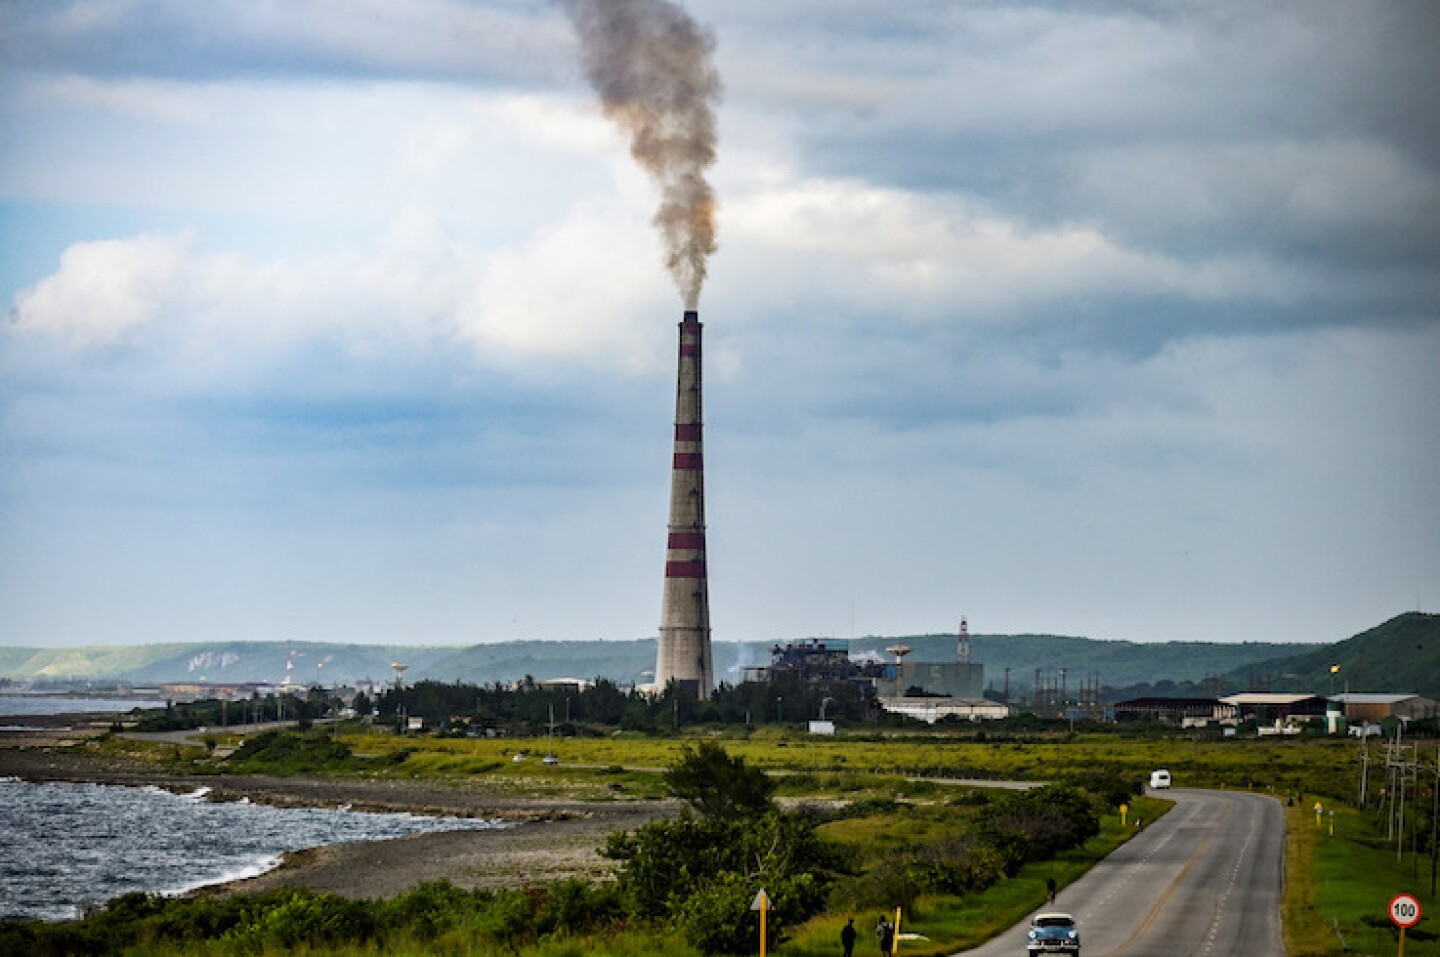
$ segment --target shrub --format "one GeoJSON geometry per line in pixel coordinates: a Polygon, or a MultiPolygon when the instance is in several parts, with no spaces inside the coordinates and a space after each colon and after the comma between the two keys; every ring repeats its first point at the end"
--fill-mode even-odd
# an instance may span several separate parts
{"type": "Polygon", "coordinates": [[[619,892],[612,883],[598,885],[577,879],[566,879],[546,886],[537,917],[539,932],[543,934],[571,934],[584,932],[613,922],[623,915],[619,892]]]}
{"type": "Polygon", "coordinates": [[[1078,787],[1103,800],[1108,807],[1116,807],[1127,802],[1130,798],[1143,792],[1144,780],[1138,775],[1132,774],[1128,775],[1118,769],[1102,767],[1092,767],[1064,775],[1063,783],[1072,787],[1078,787]]]}
{"type": "Polygon", "coordinates": [[[446,881],[423,882],[409,891],[384,904],[383,918],[385,926],[398,929],[403,928],[422,940],[431,940],[455,926],[462,918],[474,913],[484,902],[476,895],[458,888],[446,881]]]}
{"type": "Polygon", "coordinates": [[[720,745],[712,741],[702,741],[695,747],[683,746],[680,759],[665,772],[663,778],[668,789],[674,796],[684,800],[703,816],[730,818],[759,815],[769,811],[776,784],[760,769],[748,766],[742,757],[732,756],[720,745]]]}
{"type": "Polygon", "coordinates": [[[978,818],[979,833],[1005,852],[1005,835],[1018,835],[1026,840],[1026,860],[1043,860],[1051,858],[1061,851],[1078,846],[1099,833],[1099,816],[1090,799],[1083,793],[1073,788],[1053,785],[1008,795],[982,808],[978,818]]]}
{"type": "Polygon", "coordinates": [[[368,903],[300,890],[284,892],[279,903],[262,910],[250,921],[234,928],[224,936],[245,948],[292,947],[302,943],[325,944],[348,940],[364,940],[371,936],[375,930],[374,915],[368,903]]]}
{"type": "Polygon", "coordinates": [[[353,754],[347,745],[334,739],[327,734],[314,732],[302,734],[271,730],[248,739],[227,759],[227,763],[244,765],[271,773],[284,774],[312,773],[329,770],[345,770],[353,765],[353,754]]]}

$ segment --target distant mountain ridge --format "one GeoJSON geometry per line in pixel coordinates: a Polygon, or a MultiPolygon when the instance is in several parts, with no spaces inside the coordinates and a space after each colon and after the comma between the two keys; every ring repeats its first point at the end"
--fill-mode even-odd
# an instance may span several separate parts
{"type": "MultiPolygon", "coordinates": [[[[406,679],[485,684],[524,678],[604,677],[626,685],[649,680],[656,653],[655,638],[614,641],[520,641],[464,646],[359,645],[306,642],[246,642],[182,643],[49,649],[0,648],[0,677],[16,681],[122,682],[139,685],[189,681],[217,683],[280,682],[291,676],[296,682],[332,684],[391,680],[393,661],[407,665],[406,679]]],[[[973,635],[970,659],[984,665],[988,685],[1002,688],[1005,668],[1011,668],[1011,690],[1031,687],[1036,667],[1049,678],[1065,667],[1072,686],[1097,676],[1105,685],[1122,686],[1165,679],[1198,682],[1211,675],[1232,673],[1326,646],[1261,643],[1230,644],[1195,642],[1149,644],[1047,635],[973,635]]],[[[954,661],[957,653],[955,634],[825,640],[832,645],[849,646],[851,653],[887,656],[883,649],[898,642],[912,647],[911,661],[954,661]]],[[[738,683],[742,666],[768,664],[771,642],[716,643],[712,651],[719,680],[738,683]]]]}
{"type": "MultiPolygon", "coordinates": [[[[555,641],[532,640],[462,646],[375,645],[264,641],[99,646],[55,649],[0,648],[0,677],[19,682],[121,682],[139,686],[188,681],[219,683],[280,682],[290,676],[299,683],[347,684],[393,679],[392,661],[407,664],[406,679],[485,684],[523,679],[604,677],[626,685],[648,680],[655,661],[655,638],[628,640],[555,641]]],[[[1051,681],[1064,667],[1071,690],[1096,677],[1107,687],[1121,688],[1164,681],[1197,683],[1218,676],[1229,690],[1242,690],[1259,683],[1276,691],[1412,692],[1440,698],[1440,614],[1406,613],[1335,644],[1175,642],[1149,644],[1051,635],[972,635],[971,660],[984,665],[987,686],[1000,690],[1008,666],[1012,694],[1031,689],[1037,667],[1051,681]]],[[[856,655],[869,654],[890,658],[883,649],[899,642],[912,648],[911,661],[954,661],[958,651],[955,634],[824,639],[856,655]]],[[[736,684],[743,666],[768,664],[772,642],[716,642],[713,650],[718,679],[736,684]]]]}

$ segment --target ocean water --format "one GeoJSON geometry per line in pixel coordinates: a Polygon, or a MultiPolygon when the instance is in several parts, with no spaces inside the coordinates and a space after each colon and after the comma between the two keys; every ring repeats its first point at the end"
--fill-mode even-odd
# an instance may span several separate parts
{"type": "Polygon", "coordinates": [[[5,725],[5,717],[27,717],[69,714],[82,714],[126,713],[135,708],[164,708],[165,702],[159,699],[135,698],[95,698],[76,696],[29,694],[0,694],[0,725],[5,725]]]}
{"type": "Polygon", "coordinates": [[[205,787],[185,796],[158,789],[67,783],[31,783],[5,777],[0,780],[0,919],[18,917],[57,920],[78,916],[82,907],[131,891],[176,894],[205,885],[256,875],[277,866],[282,852],[329,844],[381,839],[434,831],[508,826],[496,821],[353,812],[333,809],[279,808],[242,802],[205,801],[205,787]]]}

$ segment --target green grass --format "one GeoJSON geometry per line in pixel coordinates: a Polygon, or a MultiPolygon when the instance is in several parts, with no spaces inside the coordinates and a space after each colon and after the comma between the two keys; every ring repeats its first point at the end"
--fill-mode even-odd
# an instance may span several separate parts
{"type": "MultiPolygon", "coordinates": [[[[1100,835],[1051,861],[1025,865],[1017,875],[975,895],[922,897],[910,913],[902,915],[902,931],[922,934],[926,941],[903,941],[900,953],[908,957],[929,957],[975,947],[1023,919],[1046,900],[1046,879],[1053,876],[1063,889],[1133,835],[1134,815],[1139,814],[1151,822],[1173,806],[1167,801],[1139,797],[1131,802],[1127,826],[1122,827],[1118,813],[1102,818],[1100,835]]],[[[842,925],[852,915],[867,934],[878,916],[878,911],[861,913],[832,913],[813,919],[795,931],[792,939],[775,950],[776,957],[819,957],[834,954],[842,925]]],[[[839,822],[844,825],[867,824],[861,832],[847,835],[847,840],[858,845],[882,839],[885,835],[868,820],[839,822]]],[[[840,831],[838,825],[825,825],[840,831]]]]}
{"type": "MultiPolygon", "coordinates": [[[[1071,769],[1102,768],[1140,777],[1155,767],[1169,767],[1178,786],[1250,789],[1275,793],[1354,795],[1358,752],[1354,741],[1317,738],[1263,739],[1176,735],[1167,739],[1055,734],[1028,740],[979,740],[949,732],[866,733],[819,739],[793,731],[766,729],[718,736],[730,752],[779,775],[779,793],[789,798],[861,800],[904,796],[912,839],[935,838],[969,817],[967,809],[943,806],[966,792],[940,779],[1041,780],[1063,778],[1071,769]]],[[[447,739],[352,732],[339,734],[367,769],[351,772],[367,778],[432,780],[508,794],[602,800],[659,797],[663,792],[660,774],[695,737],[661,738],[626,733],[592,738],[447,739]],[[539,758],[551,750],[561,759],[558,766],[543,765],[539,758]]],[[[1313,812],[1290,809],[1284,925],[1291,955],[1342,955],[1341,936],[1355,953],[1389,953],[1396,943],[1385,913],[1389,898],[1402,889],[1420,896],[1427,916],[1407,940],[1406,954],[1440,957],[1440,942],[1423,937],[1440,926],[1440,902],[1429,896],[1428,861],[1416,879],[1409,859],[1397,868],[1393,848],[1378,847],[1374,824],[1368,817],[1325,798],[1337,810],[1335,838],[1315,833],[1313,812]]],[[[1023,916],[1043,899],[1043,881],[1050,872],[1066,883],[1083,871],[1114,835],[1107,820],[1105,831],[1082,851],[1082,857],[1022,873],[973,898],[922,899],[904,927],[932,938],[935,950],[907,946],[906,954],[940,952],[974,944],[1023,916]]],[[[223,771],[225,762],[206,760],[204,749],[145,744],[111,737],[92,748],[157,762],[167,770],[223,771]]],[[[801,928],[779,953],[800,955],[832,953],[845,915],[834,913],[801,928]]],[[[826,826],[828,834],[861,846],[893,836],[893,823],[879,814],[826,826]]],[[[1135,800],[1131,812],[1153,821],[1157,809],[1135,800]]],[[[587,953],[625,953],[626,937],[611,950],[586,949],[587,953]]]]}
{"type": "MultiPolygon", "coordinates": [[[[1038,742],[976,741],[945,733],[840,736],[828,738],[768,730],[719,736],[727,750],[768,771],[810,775],[801,791],[821,796],[852,796],[869,788],[888,789],[893,783],[878,778],[1050,780],[1070,769],[1101,767],[1140,777],[1156,767],[1170,767],[1179,786],[1318,791],[1343,794],[1353,790],[1355,748],[1352,742],[1315,738],[1257,740],[1180,736],[1169,739],[1128,739],[1115,735],[1058,735],[1038,742]]],[[[548,738],[450,739],[370,734],[340,735],[357,754],[377,754],[403,747],[415,750],[393,773],[424,777],[473,777],[473,764],[507,763],[518,752],[529,752],[528,760],[493,771],[497,784],[518,777],[533,781],[599,774],[603,769],[619,767],[652,774],[673,763],[691,738],[656,738],[623,734],[592,738],[548,738]],[[538,757],[552,750],[561,761],[559,767],[541,767],[538,757]]],[[[925,780],[900,785],[908,795],[935,792],[925,780]]],[[[781,794],[791,789],[782,778],[781,794]]]]}
{"type": "Polygon", "coordinates": [[[1424,917],[1407,935],[1405,953],[1410,957],[1440,956],[1440,900],[1429,893],[1431,876],[1427,860],[1418,866],[1408,851],[1403,862],[1397,864],[1394,844],[1384,840],[1384,824],[1377,825],[1371,814],[1321,799],[1335,813],[1335,834],[1330,834],[1328,813],[1321,828],[1316,826],[1314,813],[1306,801],[1287,809],[1286,896],[1284,910],[1287,952],[1298,957],[1338,957],[1347,953],[1389,954],[1397,949],[1397,935],[1388,917],[1388,903],[1397,893],[1408,892],[1420,900],[1424,917]]]}

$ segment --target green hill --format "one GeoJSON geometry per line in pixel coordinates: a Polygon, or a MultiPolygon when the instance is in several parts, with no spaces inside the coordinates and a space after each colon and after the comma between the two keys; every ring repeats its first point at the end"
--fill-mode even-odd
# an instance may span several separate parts
{"type": "Polygon", "coordinates": [[[622,641],[555,641],[533,640],[478,645],[449,649],[449,654],[430,663],[421,672],[421,676],[443,681],[461,681],[480,684],[515,681],[528,675],[540,680],[566,677],[586,679],[602,676],[623,684],[648,682],[656,661],[656,639],[622,641]]]}
{"type": "Polygon", "coordinates": [[[1329,692],[1416,693],[1430,697],[1440,697],[1440,615],[1411,611],[1343,641],[1306,652],[1279,657],[1234,670],[1229,676],[1237,686],[1247,687],[1257,679],[1265,681],[1270,690],[1281,692],[1329,692]],[[1334,665],[1340,668],[1331,676],[1334,665]]]}
{"type": "MultiPolygon", "coordinates": [[[[268,642],[179,643],[51,649],[0,648],[0,677],[18,681],[120,681],[140,685],[189,680],[219,683],[280,682],[292,661],[295,681],[331,684],[390,680],[393,660],[408,664],[407,680],[465,681],[482,684],[523,678],[604,677],[626,684],[647,680],[655,659],[655,638],[614,641],[519,641],[458,647],[268,642]]],[[[1211,676],[1223,676],[1228,689],[1246,689],[1252,676],[1263,676],[1275,690],[1329,690],[1329,667],[1340,663],[1336,690],[1440,693],[1440,615],[1407,614],[1335,645],[1202,642],[1136,643],[1051,635],[973,635],[970,658],[984,665],[987,685],[1001,689],[1008,667],[1012,692],[1031,688],[1037,667],[1052,681],[1063,667],[1072,690],[1095,677],[1112,689],[1160,681],[1199,682],[1211,676]]],[[[883,648],[898,642],[912,647],[911,661],[953,661],[957,639],[952,633],[893,637],[869,636],[848,642],[852,654],[886,655],[883,648]]],[[[771,642],[715,642],[715,668],[721,681],[738,682],[741,666],[768,664],[771,642]]]]}
{"type": "MultiPolygon", "coordinates": [[[[1098,677],[1104,686],[1121,687],[1164,680],[1202,682],[1206,677],[1222,675],[1245,666],[1321,646],[1272,643],[1173,642],[1143,643],[1049,635],[1022,634],[1018,635],[971,635],[971,660],[984,664],[986,684],[997,689],[1004,686],[1004,670],[1010,668],[1010,688],[1032,688],[1037,667],[1052,681],[1065,668],[1070,689],[1078,688],[1081,679],[1090,680],[1098,677]]],[[[911,661],[946,661],[955,659],[957,639],[954,634],[884,638],[868,638],[851,641],[851,653],[878,652],[898,640],[912,648],[911,661]]]]}

